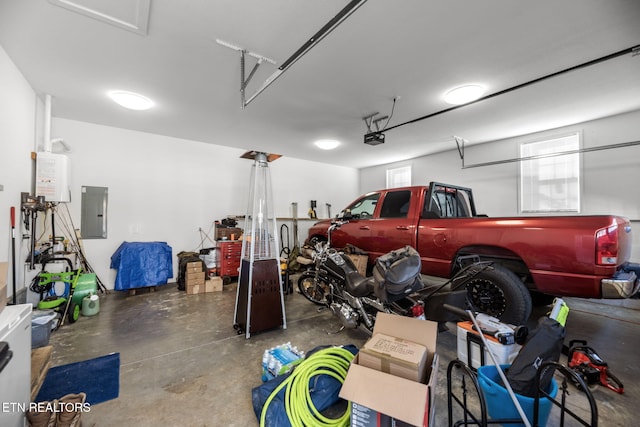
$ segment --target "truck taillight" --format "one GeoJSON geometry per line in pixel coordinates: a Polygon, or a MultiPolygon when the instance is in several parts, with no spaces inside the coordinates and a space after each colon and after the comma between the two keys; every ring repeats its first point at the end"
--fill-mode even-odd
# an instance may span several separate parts
{"type": "Polygon", "coordinates": [[[596,264],[601,265],[617,265],[618,249],[618,225],[611,225],[611,226],[597,230],[596,235],[596,264]]]}

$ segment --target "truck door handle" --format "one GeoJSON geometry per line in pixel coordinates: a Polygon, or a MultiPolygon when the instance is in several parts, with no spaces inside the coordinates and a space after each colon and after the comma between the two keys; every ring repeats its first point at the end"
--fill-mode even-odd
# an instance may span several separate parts
{"type": "Polygon", "coordinates": [[[370,230],[370,227],[368,226],[363,226],[365,225],[361,226],[360,225],[359,229],[364,230],[370,230]]]}
{"type": "Polygon", "coordinates": [[[399,225],[395,227],[397,228],[395,229],[400,230],[409,230],[409,227],[407,226],[399,225]]]}

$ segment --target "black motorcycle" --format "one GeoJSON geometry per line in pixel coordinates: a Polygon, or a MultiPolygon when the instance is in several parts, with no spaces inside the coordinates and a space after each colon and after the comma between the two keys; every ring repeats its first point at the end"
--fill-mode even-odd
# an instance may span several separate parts
{"type": "Polygon", "coordinates": [[[420,256],[416,250],[409,246],[392,251],[378,258],[375,263],[372,276],[367,277],[361,274],[348,254],[331,247],[331,232],[347,221],[336,221],[328,229],[328,241],[314,242],[311,252],[312,261],[298,279],[298,287],[303,296],[315,304],[329,307],[334,315],[338,317],[342,325],[342,329],[360,327],[372,334],[377,313],[382,312],[442,322],[458,320],[456,316],[443,308],[444,304],[464,309],[468,308],[466,285],[484,271],[491,268],[491,262],[481,262],[476,259],[466,259],[467,265],[461,267],[458,273],[448,281],[437,285],[425,286],[421,274],[421,263],[420,256]]]}

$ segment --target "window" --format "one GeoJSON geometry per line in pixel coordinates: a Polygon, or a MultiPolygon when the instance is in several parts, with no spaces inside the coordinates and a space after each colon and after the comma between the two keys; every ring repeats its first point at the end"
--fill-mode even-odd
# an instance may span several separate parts
{"type": "Polygon", "coordinates": [[[520,204],[521,212],[580,212],[580,158],[577,152],[580,147],[579,134],[575,133],[570,135],[547,140],[523,144],[521,146],[521,158],[532,158],[520,161],[520,204]],[[575,154],[557,154],[571,151],[575,154]]]}
{"type": "Polygon", "coordinates": [[[387,169],[386,174],[386,188],[394,188],[410,186],[411,184],[411,166],[398,167],[400,168],[387,169]]]}
{"type": "Polygon", "coordinates": [[[466,189],[453,187],[446,187],[438,185],[430,193],[430,199],[425,199],[425,205],[423,209],[422,218],[440,218],[444,217],[451,218],[472,217],[471,198],[470,193],[466,189]]]}
{"type": "Polygon", "coordinates": [[[375,193],[364,197],[355,202],[346,209],[350,211],[353,218],[371,218],[373,214],[378,200],[380,196],[380,193],[375,193]]]}
{"type": "Polygon", "coordinates": [[[400,191],[392,191],[388,192],[383,201],[380,213],[380,218],[406,218],[408,213],[409,205],[411,197],[411,192],[407,190],[400,191]]]}

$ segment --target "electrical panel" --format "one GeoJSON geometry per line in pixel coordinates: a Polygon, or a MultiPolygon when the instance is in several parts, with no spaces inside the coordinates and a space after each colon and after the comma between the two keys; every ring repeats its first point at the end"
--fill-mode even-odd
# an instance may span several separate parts
{"type": "Polygon", "coordinates": [[[46,152],[38,152],[36,159],[36,196],[44,196],[46,202],[70,202],[70,175],[69,160],[66,155],[46,152]]]}
{"type": "Polygon", "coordinates": [[[108,188],[103,187],[81,186],[81,235],[83,239],[98,239],[107,238],[107,214],[108,188]]]}

